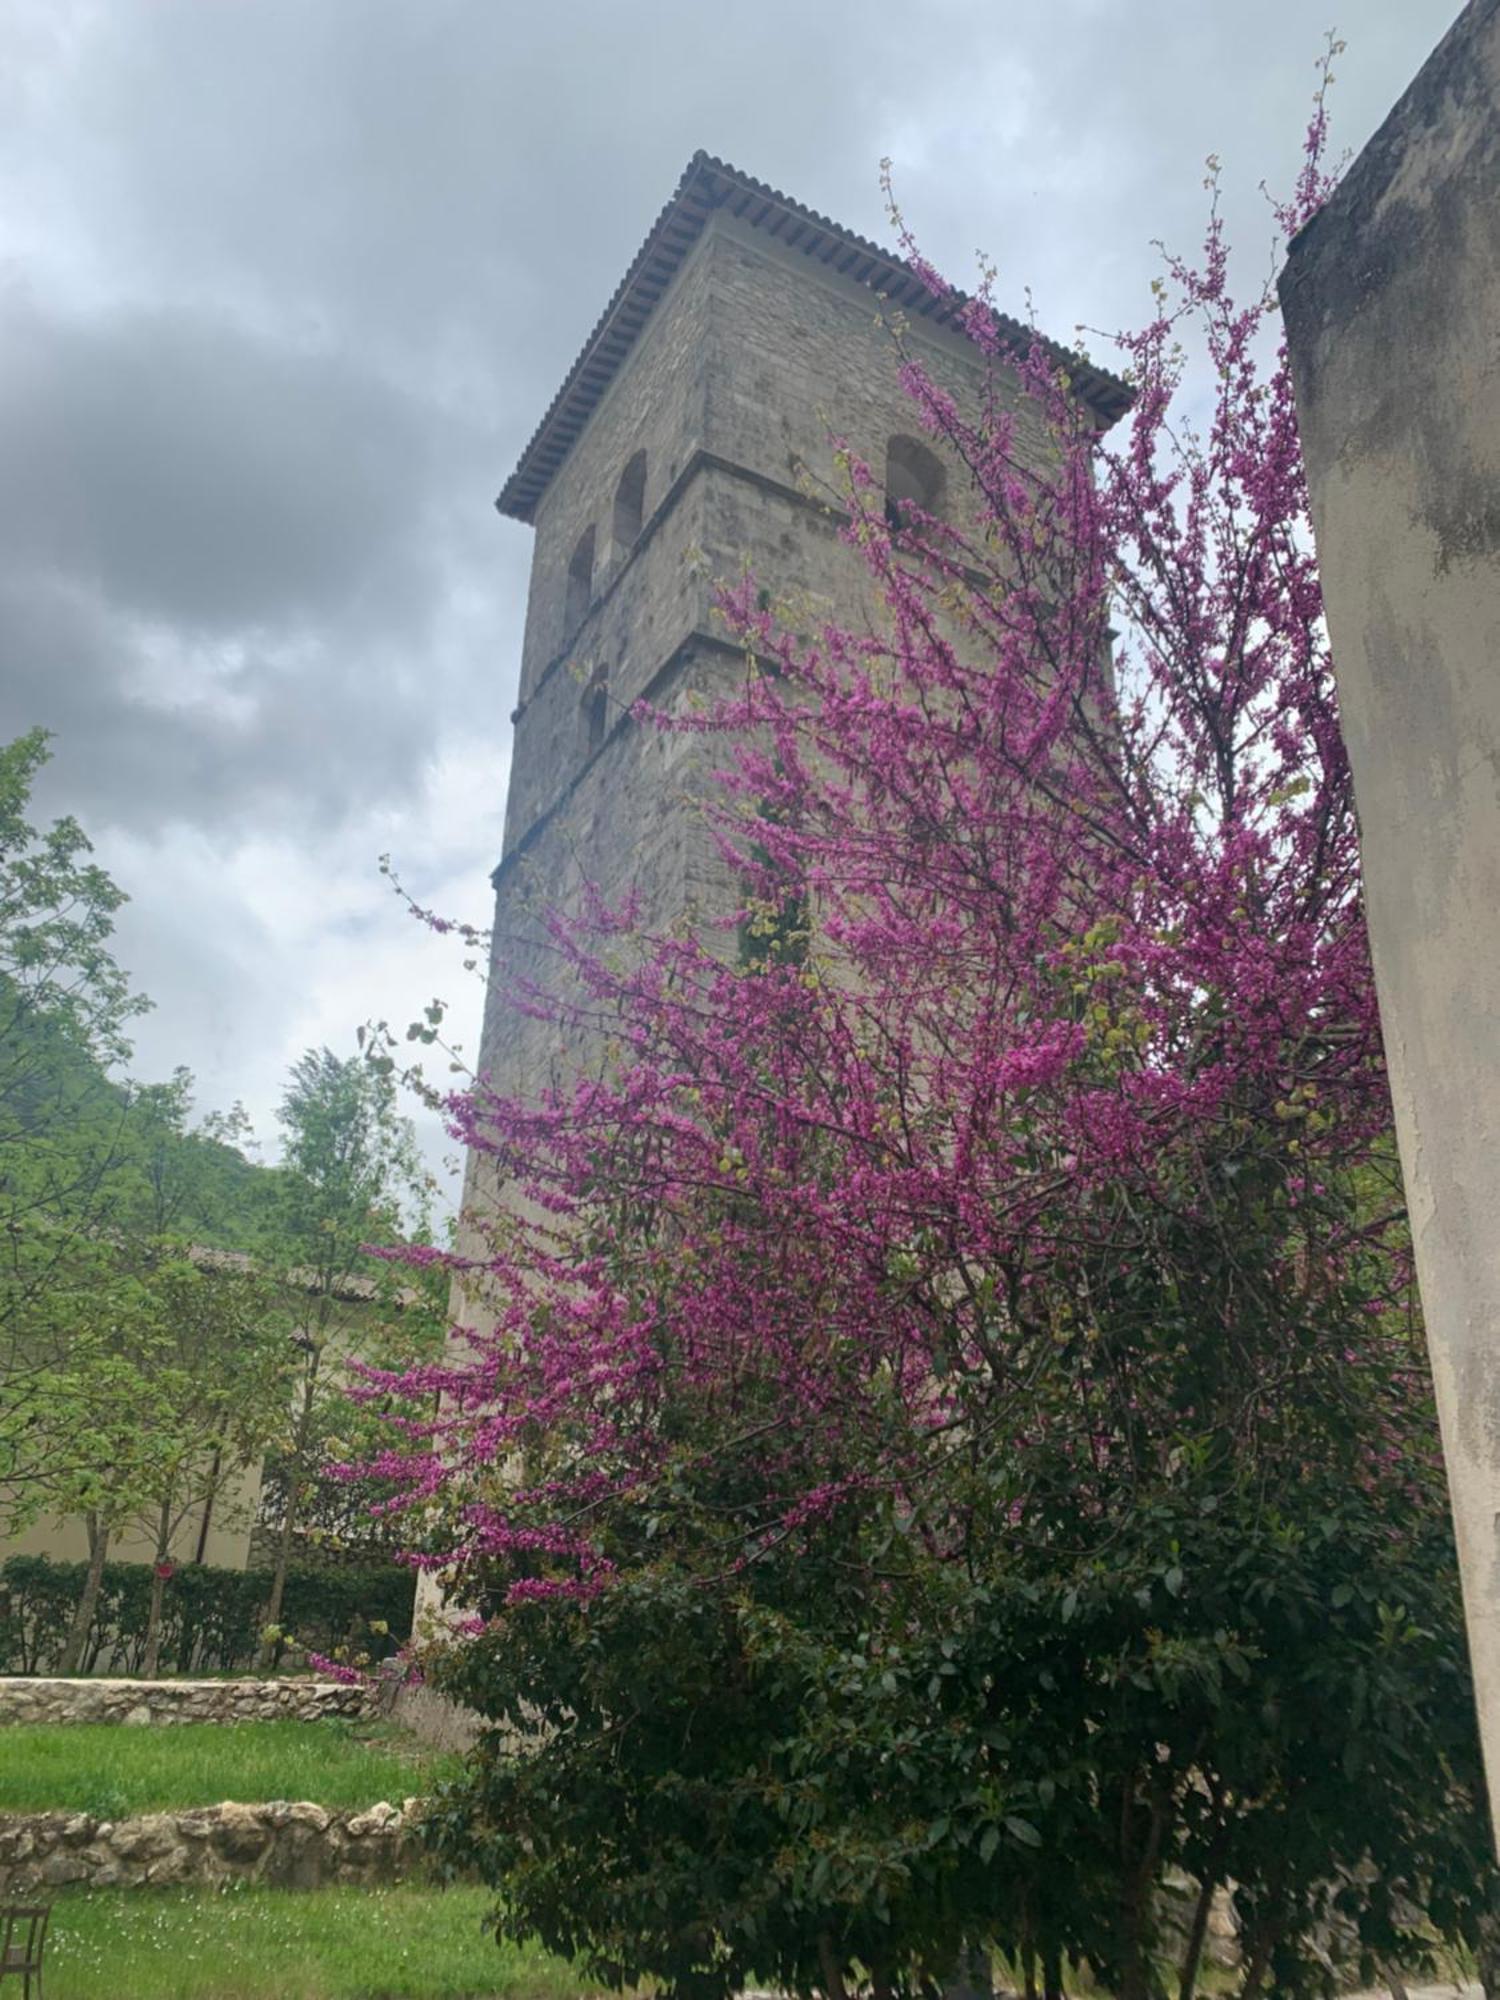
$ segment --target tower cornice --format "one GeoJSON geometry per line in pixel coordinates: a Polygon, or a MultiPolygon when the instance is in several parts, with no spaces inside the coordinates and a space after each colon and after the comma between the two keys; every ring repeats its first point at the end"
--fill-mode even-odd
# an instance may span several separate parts
{"type": "MultiPolygon", "coordinates": [[[[723,210],[841,276],[866,287],[910,318],[953,327],[969,300],[956,291],[938,298],[904,258],[849,230],[702,150],[695,153],[579,354],[496,501],[501,513],[530,523],[543,494],[626,359],[664,292],[716,212],[723,210]]],[[[1132,392],[1120,379],[1049,340],[1047,351],[1068,370],[1078,394],[1106,428],[1129,407],[1132,392]]],[[[994,323],[1002,341],[1018,354],[1028,352],[1034,332],[1019,320],[997,313],[994,323]]]]}

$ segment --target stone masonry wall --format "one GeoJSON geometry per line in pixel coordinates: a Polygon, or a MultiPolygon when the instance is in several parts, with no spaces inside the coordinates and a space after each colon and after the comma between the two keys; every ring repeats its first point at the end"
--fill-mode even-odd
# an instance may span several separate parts
{"type": "MultiPolygon", "coordinates": [[[[808,259],[740,219],[720,214],[706,239],[705,447],[717,457],[748,472],[795,485],[802,467],[837,501],[841,486],[830,435],[840,437],[882,477],[886,443],[892,435],[923,435],[916,404],[900,380],[901,356],[875,292],[808,259]]],[[[909,352],[962,409],[978,413],[989,377],[979,350],[959,332],[911,317],[903,335],[909,352]]],[[[861,565],[828,547],[825,583],[843,618],[852,622],[857,608],[847,603],[843,588],[861,565]]],[[[1023,416],[1023,432],[1039,450],[1043,442],[1034,417],[1002,366],[989,386],[1023,416]]],[[[970,489],[966,469],[952,461],[947,511],[962,521],[970,489]]],[[[946,448],[927,438],[942,459],[946,448]]]]}
{"type": "Polygon", "coordinates": [[[104,1678],[76,1679],[0,1677],[0,1726],[18,1723],[118,1723],[139,1725],[278,1720],[311,1721],[364,1714],[369,1698],[366,1688],[305,1677],[257,1680],[148,1681],[104,1678]]]}
{"type": "Polygon", "coordinates": [[[409,1798],[401,1807],[385,1802],[364,1809],[328,1810],[312,1802],[235,1803],[107,1821],[84,1813],[0,1814],[0,1897],[29,1895],[78,1884],[94,1888],[250,1882],[307,1890],[338,1882],[385,1884],[412,1874],[420,1863],[415,1827],[419,1801],[409,1798]]]}
{"type": "MultiPolygon", "coordinates": [[[[883,612],[861,557],[838,537],[839,512],[798,489],[804,470],[837,498],[829,428],[843,433],[881,472],[887,438],[920,428],[876,294],[767,240],[747,224],[715,216],[540,503],[481,1066],[503,1090],[530,1096],[577,1073],[581,1056],[512,1003],[516,981],[554,984],[559,964],[536,919],[542,910],[575,908],[585,880],[611,901],[636,892],[646,926],[723,908],[734,893],[695,800],[725,753],[719,741],[665,736],[632,720],[630,706],[644,696],[670,711],[715,696],[744,669],[711,607],[712,584],[748,563],[775,593],[779,617],[809,627],[830,615],[855,626],[880,624],[883,612]],[[567,561],[579,535],[592,526],[600,550],[609,547],[613,486],[635,449],[647,452],[646,530],[634,551],[599,564],[593,607],[570,636],[561,623],[567,561]],[[584,691],[599,677],[609,690],[604,741],[590,740],[584,691]]],[[[963,405],[977,408],[986,372],[974,347],[953,331],[916,325],[907,337],[935,378],[963,405]]],[[[967,501],[967,477],[950,465],[948,508],[960,516],[967,501]]],[[[488,1207],[487,1175],[476,1168],[467,1199],[488,1207]]]]}
{"type": "MultiPolygon", "coordinates": [[[[529,984],[558,991],[567,971],[544,931],[545,912],[578,910],[585,882],[614,904],[635,893],[646,929],[683,919],[703,926],[732,907],[735,891],[699,804],[725,751],[721,741],[690,734],[666,735],[632,716],[637,701],[677,714],[719,696],[745,668],[714,608],[714,584],[749,569],[770,593],[780,622],[808,632],[830,615],[848,626],[880,625],[884,614],[860,554],[840,540],[841,486],[829,433],[844,436],[882,478],[888,441],[921,430],[876,293],[724,211],[712,215],[539,500],[479,1071],[503,1094],[534,1099],[549,1085],[565,1085],[599,1055],[534,1019],[514,997],[529,984]],[[613,508],[619,479],[637,451],[647,462],[641,533],[629,549],[614,545],[613,508]],[[591,529],[596,555],[588,610],[569,609],[568,566],[591,529]]],[[[960,406],[975,411],[986,394],[1017,406],[1002,365],[995,378],[963,335],[912,317],[908,347],[960,406]]],[[[487,1244],[478,1220],[517,1201],[485,1154],[473,1152],[466,1177],[462,1250],[481,1260],[487,1244]]],[[[461,1326],[494,1318],[479,1278],[456,1287],[450,1315],[461,1326]]],[[[944,512],[959,524],[973,503],[967,470],[949,457],[944,512]]],[[[1019,449],[1042,448],[1033,423],[1023,416],[1019,449]]],[[[419,1586],[419,1615],[437,1610],[431,1579],[419,1586]]]]}
{"type": "Polygon", "coordinates": [[[707,305],[701,245],[686,261],[655,308],[647,335],[637,343],[551,482],[538,507],[524,641],[520,699],[529,700],[542,670],[567,646],[566,573],[579,538],[592,526],[596,535],[595,590],[602,589],[623,561],[612,537],[613,500],[618,480],[628,460],[640,448],[647,453],[644,517],[653,515],[702,437],[705,358],[703,332],[707,305]]]}

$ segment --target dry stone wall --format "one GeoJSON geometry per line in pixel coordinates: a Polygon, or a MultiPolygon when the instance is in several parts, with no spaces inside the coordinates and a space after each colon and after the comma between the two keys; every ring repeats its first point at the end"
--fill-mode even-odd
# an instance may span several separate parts
{"type": "Polygon", "coordinates": [[[309,1678],[150,1681],[100,1678],[83,1679],[0,1677],[0,1725],[24,1723],[114,1723],[141,1725],[277,1720],[310,1721],[363,1715],[371,1698],[365,1687],[309,1678]]]}
{"type": "Polygon", "coordinates": [[[333,1883],[385,1884],[402,1879],[418,1869],[420,1850],[415,1829],[419,1800],[407,1799],[401,1807],[384,1801],[369,1808],[332,1811],[311,1802],[235,1803],[107,1821],[79,1812],[0,1815],[0,1897],[29,1895],[79,1884],[92,1888],[248,1882],[309,1890],[333,1883]]]}

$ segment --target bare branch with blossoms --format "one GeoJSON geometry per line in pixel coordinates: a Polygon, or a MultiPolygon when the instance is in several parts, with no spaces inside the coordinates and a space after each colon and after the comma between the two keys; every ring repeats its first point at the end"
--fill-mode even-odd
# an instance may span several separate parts
{"type": "MultiPolygon", "coordinates": [[[[1416,1952],[1478,1924],[1477,1774],[1436,1436],[1414,1321],[1360,888],[1356,819],[1317,576],[1290,383],[1261,292],[1238,304],[1216,204],[1199,259],[1168,258],[1151,322],[1117,342],[1135,396],[1119,437],[1106,436],[1040,336],[1019,352],[983,288],[962,310],[987,386],[964,408],[894,339],[917,422],[969,479],[967,519],[888,509],[872,470],[845,448],[847,525],[883,607],[876,629],[786,630],[749,577],[721,594],[746,670],[704,713],[636,716],[723,747],[711,827],[744,895],[722,924],[652,934],[595,901],[549,925],[564,980],[514,1002],[610,1058],[569,1089],[521,1103],[477,1083],[447,1109],[508,1199],[465,1281],[493,1315],[404,1388],[443,1397],[379,1470],[447,1524],[440,1566],[477,1619],[439,1670],[453,1689],[527,1740],[496,1736],[446,1837],[505,1881],[511,1922],[625,1980],[652,1975],[707,1996],[770,1977],[796,1990],[927,1991],[966,1943],[1006,1948],[1058,1990],[1068,1954],[1129,2000],[1154,1990],[1169,1870],[1198,1885],[1179,1984],[1191,1996],[1213,1892],[1235,1880],[1247,1990],[1312,1991],[1323,1976],[1309,1939],[1334,1878],[1362,1949],[1416,1952]],[[1202,424],[1189,425],[1191,339],[1211,385],[1202,424]],[[649,1722],[634,1682],[648,1656],[666,1723],[649,1722]],[[630,1854],[600,1832],[611,1813],[637,1830],[630,1854]]],[[[1289,236],[1327,195],[1321,93],[1299,182],[1275,218],[1289,236]]]]}

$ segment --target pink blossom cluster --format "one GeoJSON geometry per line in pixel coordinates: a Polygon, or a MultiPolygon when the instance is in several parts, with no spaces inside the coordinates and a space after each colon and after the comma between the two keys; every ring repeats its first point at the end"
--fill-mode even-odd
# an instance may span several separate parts
{"type": "MultiPolygon", "coordinates": [[[[610,1049],[609,1066],[535,1102],[501,1097],[482,1081],[449,1101],[452,1128],[507,1192],[486,1252],[455,1259],[475,1323],[440,1363],[383,1385],[441,1404],[374,1468],[418,1514],[440,1507],[447,1537],[428,1562],[483,1578],[489,1598],[592,1597],[620,1575],[610,1522],[671,1518],[676,1489],[713,1460],[730,1495],[706,1567],[727,1576],[886,1494],[902,1509],[980,1434],[1009,1436],[1016,1471],[995,1518],[1018,1533],[1032,1509],[1027,1464],[1044,1452],[1075,1467],[1080,1499],[1142,1453],[1167,1463],[1199,1411],[1149,1359],[1171,1308],[1224,1358],[1240,1352],[1267,1268],[1283,1319],[1287,1369],[1391,1366],[1400,1335],[1383,1309],[1346,1324],[1337,1353],[1308,1348],[1287,1305],[1361,1282],[1390,1222],[1329,1198],[1382,1158],[1389,1112],[1361,902],[1355,814],[1322,612],[1289,374],[1261,296],[1235,304],[1217,213],[1198,262],[1170,259],[1155,318],[1117,343],[1134,402],[1108,435],[1040,337],[1019,352],[983,293],[962,310],[987,386],[964,408],[910,354],[897,357],[917,420],[963,477],[968,507],[890,525],[870,469],[851,461],[845,537],[867,563],[882,609],[871,629],[787,630],[748,576],[721,597],[747,663],[707,712],[638,718],[722,746],[712,833],[744,893],[731,923],[657,933],[595,899],[550,923],[564,977],[511,997],[575,1045],[610,1049]],[[1279,1247],[1238,1289],[1225,1201],[1250,1185],[1279,1247]],[[1214,386],[1203,424],[1185,418],[1194,337],[1214,386]],[[1165,1243],[1204,1245],[1204,1288],[1165,1243]]],[[[1246,1437],[1296,1420],[1285,1377],[1254,1370],[1238,1416],[1246,1437]]],[[[1297,229],[1324,198],[1321,114],[1281,230],[1297,229]]]]}

